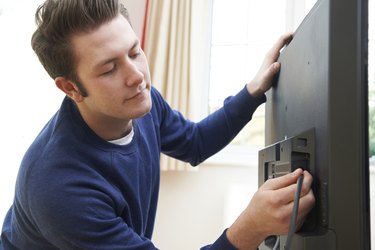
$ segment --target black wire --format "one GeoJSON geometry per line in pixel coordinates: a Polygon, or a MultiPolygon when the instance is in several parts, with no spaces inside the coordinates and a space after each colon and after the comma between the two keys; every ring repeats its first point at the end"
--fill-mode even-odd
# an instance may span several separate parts
{"type": "Polygon", "coordinates": [[[298,179],[297,184],[297,188],[295,193],[293,210],[292,213],[291,221],[284,250],[289,250],[291,246],[291,244],[292,238],[296,230],[297,216],[298,215],[299,199],[301,192],[303,179],[303,175],[301,175],[298,179]]]}

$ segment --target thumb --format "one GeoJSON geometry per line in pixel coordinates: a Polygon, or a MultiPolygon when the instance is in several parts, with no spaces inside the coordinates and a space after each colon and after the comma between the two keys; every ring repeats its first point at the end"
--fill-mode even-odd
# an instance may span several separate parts
{"type": "Polygon", "coordinates": [[[264,77],[268,80],[266,81],[271,81],[274,76],[278,73],[281,67],[280,63],[279,62],[275,62],[273,63],[269,66],[269,67],[266,72],[266,77],[264,77]]]}
{"type": "Polygon", "coordinates": [[[273,81],[273,79],[275,76],[279,71],[281,67],[280,63],[278,62],[273,62],[264,72],[264,73],[261,85],[264,92],[271,88],[273,81]]]}
{"type": "Polygon", "coordinates": [[[273,74],[275,74],[279,72],[281,66],[279,62],[274,62],[271,66],[273,72],[274,70],[273,74]]]}
{"type": "Polygon", "coordinates": [[[292,184],[296,183],[299,176],[300,176],[303,174],[303,170],[299,168],[293,172],[277,178],[272,179],[268,179],[262,186],[261,188],[265,190],[275,190],[283,188],[291,185],[292,184]]]}

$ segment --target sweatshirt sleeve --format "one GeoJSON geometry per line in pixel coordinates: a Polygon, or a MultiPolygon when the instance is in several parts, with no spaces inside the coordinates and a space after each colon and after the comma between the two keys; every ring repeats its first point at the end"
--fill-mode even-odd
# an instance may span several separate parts
{"type": "Polygon", "coordinates": [[[237,248],[233,246],[229,240],[227,238],[226,233],[227,229],[225,229],[223,233],[221,235],[212,245],[208,245],[201,248],[201,250],[237,250],[237,248]]]}
{"type": "Polygon", "coordinates": [[[223,107],[208,116],[204,119],[198,122],[194,122],[187,119],[180,113],[172,108],[167,104],[155,89],[153,98],[157,113],[159,127],[161,142],[161,148],[162,152],[170,156],[189,163],[194,166],[199,164],[222,149],[231,142],[231,141],[251,119],[253,114],[258,107],[266,101],[266,96],[254,97],[250,95],[245,86],[238,94],[226,98],[223,107]]]}

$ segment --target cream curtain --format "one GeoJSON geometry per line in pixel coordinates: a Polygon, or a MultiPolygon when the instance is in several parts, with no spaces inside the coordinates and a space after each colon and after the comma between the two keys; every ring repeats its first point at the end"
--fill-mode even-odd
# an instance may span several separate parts
{"type": "MultiPolygon", "coordinates": [[[[193,119],[194,114],[193,103],[195,90],[200,81],[204,78],[201,68],[206,66],[200,64],[207,64],[207,61],[199,50],[202,49],[202,44],[208,44],[207,39],[209,36],[211,1],[193,0],[148,0],[148,14],[146,24],[144,49],[149,61],[152,83],[156,87],[171,106],[173,108],[179,111],[189,119],[193,119]],[[202,27],[207,27],[205,33],[201,35],[202,27]]],[[[183,170],[192,168],[185,163],[166,156],[162,154],[161,163],[161,170],[183,170]]]]}

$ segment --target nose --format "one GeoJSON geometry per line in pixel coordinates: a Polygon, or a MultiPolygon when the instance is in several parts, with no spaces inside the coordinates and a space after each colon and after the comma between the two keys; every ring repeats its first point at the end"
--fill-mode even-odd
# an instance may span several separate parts
{"type": "Polygon", "coordinates": [[[144,79],[144,75],[140,69],[139,68],[137,64],[131,61],[127,61],[125,65],[125,69],[124,73],[125,83],[128,87],[136,86],[142,84],[144,79]]]}

